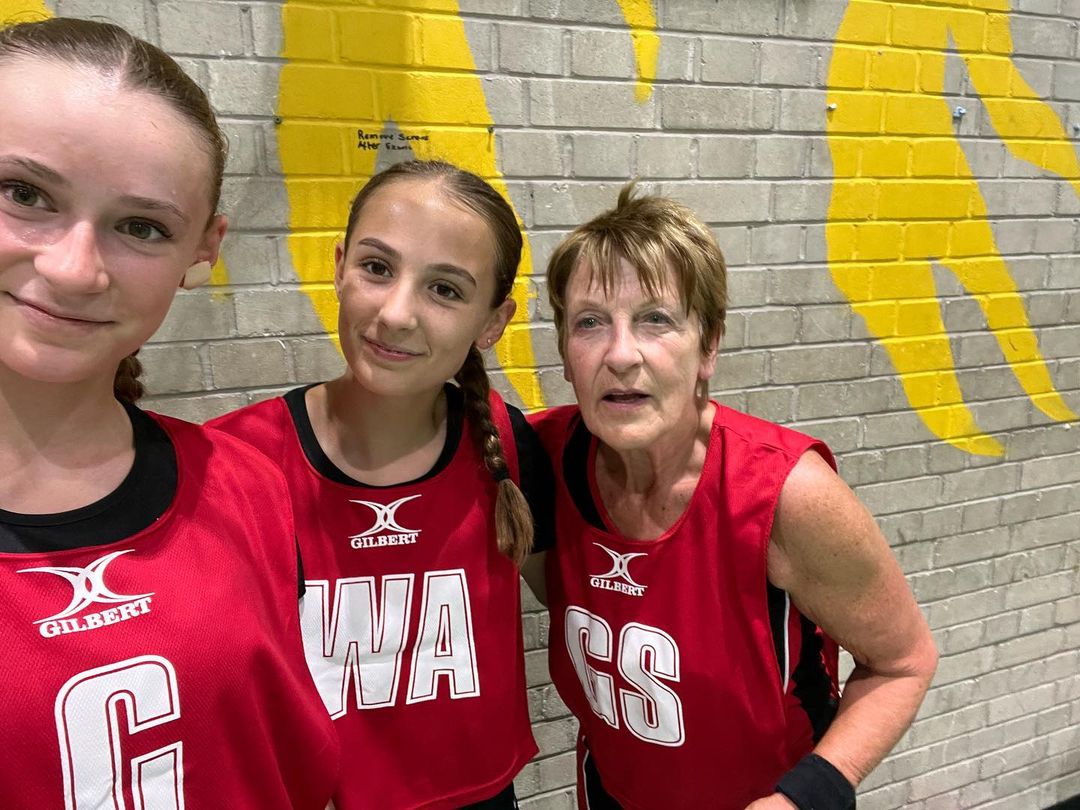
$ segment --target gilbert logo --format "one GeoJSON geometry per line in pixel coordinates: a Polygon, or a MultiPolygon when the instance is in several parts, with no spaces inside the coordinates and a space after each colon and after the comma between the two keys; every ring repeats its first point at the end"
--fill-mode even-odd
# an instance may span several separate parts
{"type": "Polygon", "coordinates": [[[621,554],[610,549],[598,543],[592,543],[609,555],[612,561],[612,567],[607,573],[590,576],[590,585],[595,588],[620,592],[629,595],[639,597],[643,596],[647,586],[642,585],[634,580],[629,571],[629,564],[635,558],[647,556],[644,552],[621,554]]]}
{"type": "Polygon", "coordinates": [[[349,501],[368,507],[375,513],[375,522],[372,527],[349,538],[353,549],[357,549],[397,545],[415,544],[421,531],[404,527],[397,521],[396,512],[405,503],[422,496],[418,494],[399,499],[389,504],[358,500],[349,501]]]}
{"type": "Polygon", "coordinates": [[[84,568],[76,567],[42,567],[22,569],[18,573],[40,572],[52,574],[67,580],[74,592],[71,602],[65,609],[54,615],[37,621],[41,635],[47,637],[96,629],[130,619],[149,612],[152,593],[133,595],[118,594],[109,589],[104,580],[107,566],[119,556],[130,553],[131,549],[109,553],[99,558],[84,568]],[[101,611],[78,615],[92,604],[106,604],[119,606],[101,611]]]}

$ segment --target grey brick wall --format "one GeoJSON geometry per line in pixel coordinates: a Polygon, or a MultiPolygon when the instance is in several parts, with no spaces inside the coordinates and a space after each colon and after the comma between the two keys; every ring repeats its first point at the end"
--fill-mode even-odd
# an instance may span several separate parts
{"type": "MultiPolygon", "coordinates": [[[[642,102],[635,99],[634,51],[616,0],[461,0],[460,10],[492,120],[496,161],[528,230],[537,277],[552,246],[573,226],[612,203],[620,183],[632,176],[691,205],[712,224],[731,265],[732,314],[713,389],[724,403],[822,436],[836,449],[842,474],[878,517],[935,632],[942,654],[939,674],[918,719],[892,755],[861,787],[862,808],[1040,808],[1080,792],[1080,426],[1047,418],[1021,389],[980,309],[946,270],[935,268],[935,279],[964,397],[979,425],[1005,448],[1002,457],[972,455],[934,436],[909,404],[893,361],[831,280],[825,238],[833,169],[826,138],[828,69],[847,4],[841,0],[657,0],[661,44],[653,92],[642,102]]],[[[234,222],[225,249],[229,285],[181,295],[146,355],[152,407],[197,420],[335,373],[341,362],[311,302],[322,293],[299,278],[287,242],[290,207],[278,152],[278,77],[284,64],[282,14],[308,15],[311,35],[294,49],[315,78],[366,67],[356,41],[341,49],[319,37],[319,25],[332,25],[337,9],[358,4],[160,0],[58,0],[61,14],[109,17],[171,49],[208,89],[234,144],[222,207],[234,222]]],[[[945,99],[970,111],[954,128],[984,196],[997,245],[1027,309],[1054,384],[1073,411],[1080,409],[1080,258],[1077,187],[1005,150],[953,41],[943,80],[945,99]]],[[[1009,15],[1005,0],[941,1],[1010,29],[1021,75],[1058,113],[1069,138],[1080,130],[1077,0],[1012,0],[1009,15]]],[[[527,598],[524,618],[530,705],[541,752],[517,779],[529,810],[572,807],[574,723],[545,676],[548,616],[527,598]]],[[[924,50],[890,33],[889,21],[906,2],[860,3],[875,13],[844,30],[845,46],[924,58],[924,50]]],[[[572,394],[559,373],[542,281],[533,279],[540,296],[531,306],[538,379],[549,405],[567,401],[572,394]]],[[[452,20],[451,2],[378,3],[452,20]]],[[[346,201],[356,180],[328,175],[317,192],[346,201]]],[[[862,90],[889,79],[875,67],[862,90]]],[[[336,116],[313,105],[295,116],[336,116]]]]}

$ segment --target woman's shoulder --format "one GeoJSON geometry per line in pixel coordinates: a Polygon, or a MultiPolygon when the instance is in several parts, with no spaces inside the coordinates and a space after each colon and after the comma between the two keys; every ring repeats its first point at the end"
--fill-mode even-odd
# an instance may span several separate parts
{"type": "Polygon", "coordinates": [[[725,433],[725,445],[729,447],[736,444],[753,446],[771,449],[785,454],[798,456],[810,449],[824,449],[828,459],[832,457],[823,441],[801,431],[717,404],[717,411],[713,427],[725,433]]]}

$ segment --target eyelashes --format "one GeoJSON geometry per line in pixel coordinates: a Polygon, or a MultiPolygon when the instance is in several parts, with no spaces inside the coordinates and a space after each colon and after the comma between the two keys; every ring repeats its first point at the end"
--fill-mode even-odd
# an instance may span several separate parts
{"type": "Polygon", "coordinates": [[[172,234],[162,225],[150,221],[138,219],[124,221],[116,229],[140,241],[151,242],[164,241],[172,238],[172,234]]]}
{"type": "MultiPolygon", "coordinates": [[[[56,208],[46,193],[35,185],[24,181],[11,179],[0,181],[0,198],[8,202],[13,208],[28,211],[56,212],[56,208]]],[[[174,238],[172,233],[163,223],[143,218],[134,217],[123,220],[114,227],[117,232],[141,242],[149,243],[166,241],[174,238]]]]}
{"type": "Polygon", "coordinates": [[[0,195],[14,205],[21,208],[32,209],[52,210],[52,206],[44,192],[32,184],[16,180],[0,181],[0,195]]]}
{"type": "MultiPolygon", "coordinates": [[[[428,283],[428,289],[439,299],[445,301],[464,301],[465,297],[460,288],[454,284],[442,279],[436,279],[428,283]]],[[[393,271],[389,264],[383,260],[375,257],[371,257],[360,260],[357,264],[365,273],[377,279],[389,279],[393,277],[393,271]]]]}

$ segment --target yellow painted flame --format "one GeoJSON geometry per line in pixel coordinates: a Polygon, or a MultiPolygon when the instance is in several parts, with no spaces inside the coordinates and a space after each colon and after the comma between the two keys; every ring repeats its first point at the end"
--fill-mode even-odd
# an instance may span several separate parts
{"type": "Polygon", "coordinates": [[[934,261],[952,272],[981,308],[1009,366],[1035,406],[1053,420],[1077,419],[1054,387],[1015,282],[994,241],[984,198],[955,133],[954,111],[944,96],[945,64],[950,35],[999,136],[1014,156],[1062,176],[1080,195],[1080,164],[1059,120],[1022,77],[1013,62],[1007,0],[978,0],[964,9],[897,0],[889,4],[851,0],[838,31],[829,72],[827,130],[835,176],[827,226],[828,257],[833,278],[874,337],[882,343],[897,370],[909,402],[933,434],[972,454],[1002,455],[1001,444],[981,430],[963,398],[932,272],[934,261]]]}

